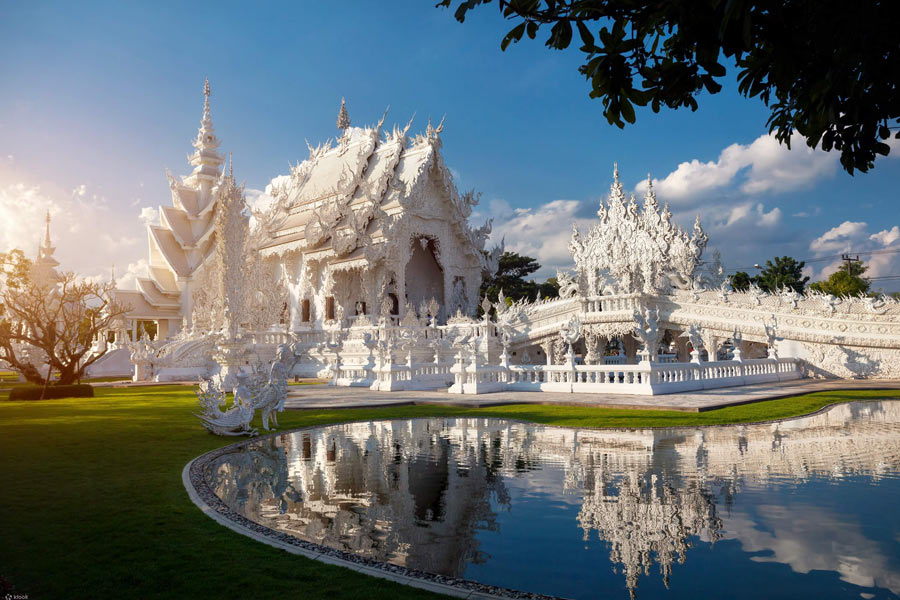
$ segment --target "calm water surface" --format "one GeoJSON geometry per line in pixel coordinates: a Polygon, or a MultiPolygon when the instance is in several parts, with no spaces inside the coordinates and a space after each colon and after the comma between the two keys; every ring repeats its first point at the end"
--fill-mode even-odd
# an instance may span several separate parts
{"type": "Polygon", "coordinates": [[[414,419],[329,426],[258,441],[212,462],[207,478],[216,493],[234,510],[259,523],[330,547],[426,571],[471,579],[485,583],[573,598],[770,598],[898,598],[900,590],[900,401],[849,403],[815,416],[774,424],[731,427],[593,431],[540,426],[495,419],[414,419]]]}

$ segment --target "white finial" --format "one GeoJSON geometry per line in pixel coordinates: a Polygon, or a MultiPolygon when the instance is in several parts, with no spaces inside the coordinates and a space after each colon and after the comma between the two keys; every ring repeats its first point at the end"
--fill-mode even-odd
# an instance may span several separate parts
{"type": "Polygon", "coordinates": [[[211,119],[210,101],[209,99],[211,94],[209,82],[208,78],[206,78],[204,86],[204,106],[202,124],[203,126],[208,128],[212,126],[211,119]]]}
{"type": "Polygon", "coordinates": [[[210,100],[211,92],[208,77],[204,84],[204,104],[201,125],[198,131],[197,137],[193,144],[195,148],[200,149],[211,148],[215,149],[219,143],[215,136],[213,125],[211,117],[210,100]]]}
{"type": "Polygon", "coordinates": [[[233,153],[229,151],[229,178],[233,180],[234,176],[233,175],[233,153]]]}
{"type": "Polygon", "coordinates": [[[346,99],[342,98],[341,103],[339,114],[337,120],[337,128],[340,130],[347,130],[350,126],[351,122],[346,108],[345,100],[346,99]]]}
{"type": "Polygon", "coordinates": [[[49,248],[51,246],[50,233],[50,226],[51,218],[49,208],[46,213],[46,220],[45,243],[45,247],[49,248]]]}
{"type": "Polygon", "coordinates": [[[116,281],[115,274],[115,265],[116,264],[112,263],[111,268],[111,276],[110,281],[114,286],[116,281]]]}
{"type": "Polygon", "coordinates": [[[618,166],[617,162],[614,162],[614,180],[617,181],[619,180],[619,175],[618,166]]]}
{"type": "Polygon", "coordinates": [[[406,125],[403,130],[403,135],[406,135],[409,130],[414,119],[416,115],[415,111],[406,125]]]}

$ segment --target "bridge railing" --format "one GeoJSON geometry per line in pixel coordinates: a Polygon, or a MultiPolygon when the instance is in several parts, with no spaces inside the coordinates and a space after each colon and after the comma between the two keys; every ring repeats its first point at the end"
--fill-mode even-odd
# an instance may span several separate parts
{"type": "Polygon", "coordinates": [[[793,358],[779,359],[756,359],[741,361],[720,361],[701,363],[674,363],[644,362],[634,365],[577,365],[573,364],[555,365],[474,365],[460,361],[453,367],[455,382],[450,391],[454,393],[475,394],[499,391],[536,391],[578,393],[615,393],[639,395],[655,395],[789,380],[803,377],[802,362],[793,358]]]}
{"type": "Polygon", "coordinates": [[[451,372],[452,363],[438,363],[432,362],[408,364],[389,362],[378,364],[341,364],[333,366],[334,375],[332,379],[332,385],[351,387],[369,387],[374,390],[384,391],[405,390],[422,390],[446,387],[453,379],[451,372]]]}

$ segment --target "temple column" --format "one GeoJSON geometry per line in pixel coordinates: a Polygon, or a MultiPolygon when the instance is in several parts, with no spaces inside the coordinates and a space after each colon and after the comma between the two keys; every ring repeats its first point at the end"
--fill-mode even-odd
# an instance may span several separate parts
{"type": "Polygon", "coordinates": [[[553,356],[554,340],[550,339],[551,340],[546,340],[540,343],[540,346],[545,355],[546,359],[546,365],[553,365],[553,356]]]}
{"type": "Polygon", "coordinates": [[[168,338],[169,330],[169,319],[161,319],[156,321],[157,325],[157,340],[165,340],[168,338]]]}
{"type": "Polygon", "coordinates": [[[193,300],[192,295],[192,289],[191,280],[188,278],[183,278],[179,280],[182,284],[181,291],[181,314],[183,322],[188,330],[192,329],[192,311],[193,309],[192,304],[193,300]]]}

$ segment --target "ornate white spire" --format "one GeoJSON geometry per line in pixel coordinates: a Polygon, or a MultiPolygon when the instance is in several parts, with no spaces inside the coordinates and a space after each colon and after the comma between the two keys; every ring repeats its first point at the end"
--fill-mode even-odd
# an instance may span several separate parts
{"type": "Polygon", "coordinates": [[[60,264],[53,256],[55,249],[52,244],[50,236],[50,222],[51,218],[49,208],[46,214],[46,221],[44,239],[39,245],[37,257],[32,266],[32,277],[41,285],[58,282],[60,277],[55,268],[60,264]]]}
{"type": "Polygon", "coordinates": [[[210,102],[211,91],[208,79],[206,79],[204,85],[204,104],[202,120],[196,138],[193,143],[194,153],[190,155],[189,160],[194,169],[188,179],[191,185],[198,185],[207,190],[218,180],[220,166],[225,158],[217,152],[220,142],[216,136],[211,117],[210,102]]]}
{"type": "Polygon", "coordinates": [[[51,242],[50,233],[50,228],[51,216],[48,208],[46,215],[46,224],[44,244],[43,247],[49,249],[53,250],[51,242]]]}
{"type": "Polygon", "coordinates": [[[193,144],[194,147],[199,150],[210,149],[214,149],[219,146],[219,142],[216,137],[211,117],[210,100],[211,92],[208,77],[204,85],[204,104],[203,115],[197,137],[193,144]]]}
{"type": "Polygon", "coordinates": [[[616,293],[640,292],[646,294],[668,293],[672,286],[687,289],[691,286],[707,240],[697,220],[692,236],[673,223],[667,206],[661,209],[651,183],[646,190],[643,206],[639,206],[633,194],[626,195],[615,164],[614,178],[608,198],[600,203],[598,214],[600,221],[583,236],[575,228],[569,247],[575,261],[577,273],[587,295],[600,295],[606,289],[612,289],[616,293]]]}
{"type": "Polygon", "coordinates": [[[337,118],[337,128],[342,131],[347,130],[350,126],[351,122],[346,108],[345,100],[346,99],[342,98],[341,103],[339,114],[337,118]]]}

